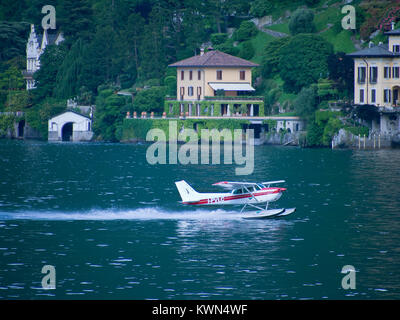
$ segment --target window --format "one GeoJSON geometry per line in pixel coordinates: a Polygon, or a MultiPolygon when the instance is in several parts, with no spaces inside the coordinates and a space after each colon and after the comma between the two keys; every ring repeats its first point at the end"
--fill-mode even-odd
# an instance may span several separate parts
{"type": "Polygon", "coordinates": [[[198,80],[201,80],[201,70],[198,70],[198,80]]]}
{"type": "Polygon", "coordinates": [[[364,103],[364,89],[360,89],[359,99],[360,103],[364,103]]]}
{"type": "Polygon", "coordinates": [[[189,80],[192,80],[193,78],[193,72],[191,69],[189,72],[189,80]]]}
{"type": "Polygon", "coordinates": [[[377,82],[378,72],[378,67],[374,66],[370,67],[370,83],[375,83],[377,82]]]}
{"type": "Polygon", "coordinates": [[[384,69],[384,78],[386,79],[391,78],[391,68],[389,66],[385,66],[384,69]]]}
{"type": "Polygon", "coordinates": [[[398,53],[400,53],[400,45],[393,45],[393,52],[398,53]]]}
{"type": "Polygon", "coordinates": [[[222,70],[217,70],[216,72],[216,76],[217,80],[222,80],[222,70]]]}
{"type": "Polygon", "coordinates": [[[398,66],[394,66],[393,68],[392,75],[393,73],[393,78],[400,78],[400,67],[398,66]]]}
{"type": "Polygon", "coordinates": [[[181,74],[181,80],[184,80],[184,72],[182,69],[181,74]]]}
{"type": "Polygon", "coordinates": [[[371,101],[372,103],[376,103],[376,91],[375,89],[371,89],[371,101]]]}
{"type": "Polygon", "coordinates": [[[182,101],[185,94],[185,88],[184,87],[180,87],[180,93],[181,99],[182,101]]]}
{"type": "Polygon", "coordinates": [[[197,87],[197,95],[199,101],[201,99],[202,89],[201,87],[197,87]]]}
{"type": "Polygon", "coordinates": [[[240,80],[245,80],[245,71],[243,70],[241,71],[240,72],[240,80]]]}
{"type": "Polygon", "coordinates": [[[386,103],[390,103],[391,101],[391,90],[389,89],[384,89],[384,102],[386,103]]]}
{"type": "Polygon", "coordinates": [[[232,194],[238,195],[236,194],[242,194],[243,192],[243,190],[241,189],[236,189],[232,191],[232,194]]]}
{"type": "Polygon", "coordinates": [[[366,73],[366,67],[358,67],[358,83],[365,83],[366,73]]]}
{"type": "Polygon", "coordinates": [[[191,87],[188,87],[188,96],[193,96],[193,90],[194,92],[193,87],[189,86],[191,87]]]}

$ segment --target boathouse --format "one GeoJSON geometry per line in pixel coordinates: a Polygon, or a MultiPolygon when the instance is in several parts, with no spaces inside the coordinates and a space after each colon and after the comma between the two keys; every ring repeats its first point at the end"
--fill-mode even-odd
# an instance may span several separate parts
{"type": "Polygon", "coordinates": [[[89,141],[93,138],[92,125],[92,119],[89,117],[78,113],[73,111],[68,111],[51,118],[48,122],[48,141],[89,141]]]}

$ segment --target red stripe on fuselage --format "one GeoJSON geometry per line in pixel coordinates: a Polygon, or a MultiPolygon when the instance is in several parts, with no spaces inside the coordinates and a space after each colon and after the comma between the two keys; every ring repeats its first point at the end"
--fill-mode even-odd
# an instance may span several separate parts
{"type": "MultiPolygon", "coordinates": [[[[256,197],[271,194],[280,193],[287,190],[285,189],[287,188],[264,188],[259,191],[252,194],[256,197]]],[[[251,198],[252,196],[253,195],[247,193],[245,194],[229,196],[225,196],[222,201],[228,201],[246,198],[251,198]]],[[[181,202],[184,204],[194,205],[209,204],[209,199],[215,199],[213,198],[208,198],[206,199],[202,199],[198,201],[194,202],[181,202]]],[[[219,201],[214,204],[218,204],[219,201]]]]}

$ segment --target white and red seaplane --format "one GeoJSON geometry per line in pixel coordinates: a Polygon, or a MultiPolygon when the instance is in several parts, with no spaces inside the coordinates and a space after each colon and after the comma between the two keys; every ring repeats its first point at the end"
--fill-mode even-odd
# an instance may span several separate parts
{"type": "Polygon", "coordinates": [[[247,212],[244,213],[243,218],[248,219],[260,219],[272,217],[279,217],[288,215],[292,213],[296,210],[295,208],[285,209],[268,209],[269,202],[277,201],[282,195],[286,188],[275,187],[271,187],[271,185],[285,182],[284,180],[263,182],[262,183],[248,182],[234,182],[224,181],[213,184],[213,186],[218,186],[230,190],[229,192],[213,193],[200,193],[195,191],[186,181],[182,180],[175,183],[182,200],[182,204],[193,205],[243,205],[240,214],[248,206],[258,209],[257,211],[247,212]],[[259,206],[266,203],[265,208],[259,206]]]}

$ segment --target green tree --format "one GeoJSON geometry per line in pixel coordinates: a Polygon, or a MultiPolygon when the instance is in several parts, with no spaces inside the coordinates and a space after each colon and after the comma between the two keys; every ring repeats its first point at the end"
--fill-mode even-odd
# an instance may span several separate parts
{"type": "Polygon", "coordinates": [[[308,148],[309,147],[315,147],[322,146],[323,144],[322,140],[323,132],[324,128],[313,121],[308,124],[307,130],[307,134],[306,139],[308,148]]]}
{"type": "Polygon", "coordinates": [[[40,102],[35,104],[34,106],[25,111],[25,116],[26,122],[33,128],[39,131],[43,139],[47,140],[48,128],[48,119],[56,115],[61,113],[66,110],[66,104],[64,100],[59,100],[51,97],[47,97],[40,102]]]}
{"type": "Polygon", "coordinates": [[[317,107],[317,97],[315,85],[310,87],[302,89],[295,100],[293,106],[296,113],[297,114],[301,117],[307,120],[312,120],[314,117],[314,113],[317,107]]]}
{"type": "Polygon", "coordinates": [[[81,81],[84,63],[83,59],[85,47],[83,43],[82,39],[78,39],[71,47],[69,51],[68,51],[59,68],[56,79],[55,95],[60,98],[70,98],[75,96],[78,92],[78,90],[82,85],[81,81]]]}
{"type": "Polygon", "coordinates": [[[139,60],[140,55],[139,53],[139,49],[143,39],[143,29],[145,24],[145,20],[137,13],[134,13],[129,16],[128,20],[127,31],[126,33],[127,37],[125,41],[127,41],[129,48],[130,55],[127,57],[134,60],[135,72],[139,78],[140,76],[138,73],[140,61],[139,60]]]}
{"type": "MultiPolygon", "coordinates": [[[[141,112],[145,111],[148,112],[154,112],[159,114],[163,112],[164,108],[164,98],[166,94],[166,87],[153,87],[148,89],[142,90],[138,92],[134,100],[133,105],[134,111],[141,112]]],[[[176,94],[176,90],[175,92],[174,94],[176,94]]]]}
{"type": "Polygon", "coordinates": [[[201,4],[206,8],[205,14],[214,18],[215,24],[217,28],[217,32],[220,33],[227,29],[228,17],[235,13],[238,15],[243,14],[247,14],[250,8],[250,2],[241,0],[232,0],[228,1],[222,0],[205,0],[203,3],[199,2],[201,4]]]}
{"type": "Polygon", "coordinates": [[[123,108],[126,104],[125,98],[114,94],[112,89],[106,89],[100,91],[98,96],[96,99],[96,111],[94,114],[94,124],[93,128],[96,136],[104,140],[109,141],[117,141],[116,135],[117,127],[121,124],[124,117],[126,113],[126,109],[123,108]]]}
{"type": "Polygon", "coordinates": [[[243,42],[242,46],[239,52],[239,57],[249,60],[254,56],[255,52],[254,46],[250,40],[243,42]]]}
{"type": "Polygon", "coordinates": [[[272,1],[262,0],[256,0],[251,2],[250,14],[256,17],[263,17],[270,14],[274,6],[273,5],[272,1]]]}
{"type": "Polygon", "coordinates": [[[238,56],[239,54],[239,49],[238,47],[234,47],[232,42],[231,39],[228,39],[228,40],[221,44],[214,47],[215,49],[220,51],[231,55],[238,56]]]}
{"type": "Polygon", "coordinates": [[[255,25],[252,21],[243,21],[240,25],[240,27],[234,32],[233,36],[234,40],[239,41],[245,41],[257,35],[258,31],[257,27],[255,25]]]}
{"type": "Polygon", "coordinates": [[[166,48],[165,43],[166,37],[164,37],[165,32],[163,27],[165,22],[164,21],[165,17],[163,14],[163,8],[159,6],[153,8],[152,12],[150,13],[149,22],[144,29],[144,38],[140,50],[140,55],[141,65],[137,73],[142,77],[141,79],[161,78],[164,72],[166,63],[166,48]]]}
{"type": "Polygon", "coordinates": [[[47,97],[52,97],[56,86],[56,80],[58,71],[67,53],[66,45],[61,44],[59,45],[51,45],[47,46],[44,52],[40,58],[41,66],[39,70],[34,73],[34,78],[36,82],[36,87],[37,87],[34,91],[35,96],[40,99],[47,97]]]}
{"type": "Polygon", "coordinates": [[[177,90],[177,81],[176,76],[167,76],[164,80],[164,85],[165,85],[167,89],[166,90],[168,95],[172,96],[176,96],[177,90]]]}
{"type": "Polygon", "coordinates": [[[330,117],[326,124],[325,124],[321,140],[323,145],[326,146],[330,146],[332,141],[333,136],[337,133],[342,126],[341,120],[335,117],[330,117]]]}
{"type": "Polygon", "coordinates": [[[211,34],[210,39],[213,45],[219,45],[225,42],[228,38],[228,34],[226,33],[213,33],[215,34],[211,34]]]}
{"type": "Polygon", "coordinates": [[[291,17],[289,23],[289,30],[292,35],[294,35],[302,33],[312,33],[316,31],[315,23],[313,22],[314,16],[313,10],[301,8],[295,11],[291,17]]]}
{"type": "Polygon", "coordinates": [[[29,30],[29,24],[22,22],[18,22],[0,21],[0,63],[11,59],[17,56],[25,55],[26,43],[27,38],[29,30]]]}
{"type": "Polygon", "coordinates": [[[281,58],[281,48],[289,42],[290,38],[288,37],[284,37],[272,41],[267,44],[264,51],[263,55],[263,59],[261,65],[261,73],[264,78],[271,78],[275,74],[279,72],[279,62],[281,58]]]}
{"type": "Polygon", "coordinates": [[[0,89],[3,90],[15,90],[24,88],[24,80],[22,76],[21,72],[15,65],[11,65],[6,71],[0,74],[0,89]]]}
{"type": "Polygon", "coordinates": [[[69,45],[73,44],[77,38],[82,38],[86,40],[91,39],[91,33],[93,30],[93,22],[91,4],[88,0],[62,0],[57,8],[57,24],[59,24],[59,28],[63,31],[66,43],[69,45]]]}
{"type": "Polygon", "coordinates": [[[286,45],[283,46],[280,51],[281,58],[279,64],[281,78],[285,81],[285,89],[292,92],[297,92],[301,90],[301,88],[317,82],[319,78],[323,78],[327,76],[328,73],[327,58],[333,51],[332,45],[318,35],[304,34],[300,34],[291,38],[286,45]]]}
{"type": "Polygon", "coordinates": [[[327,61],[328,70],[329,74],[329,78],[335,81],[337,86],[338,91],[342,97],[352,97],[354,90],[354,63],[352,58],[347,56],[344,52],[336,52],[338,53],[333,53],[328,56],[327,61]]]}

